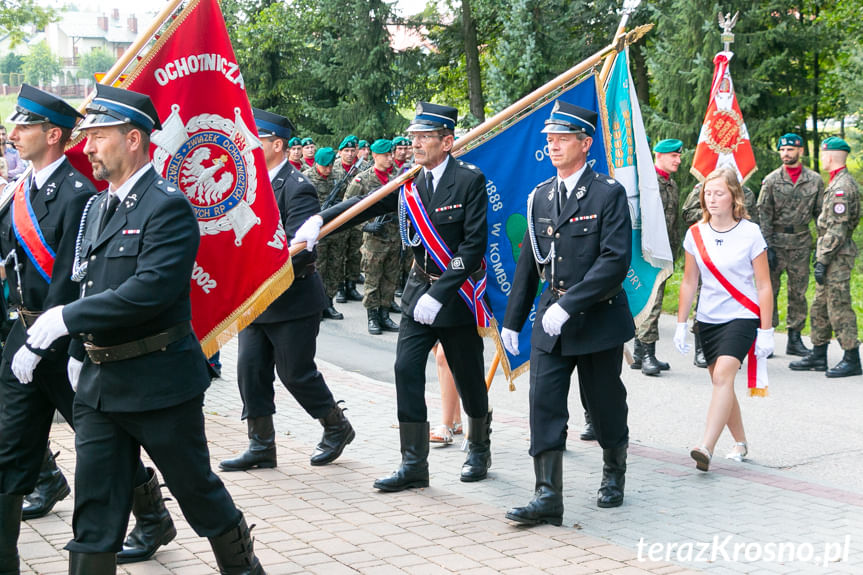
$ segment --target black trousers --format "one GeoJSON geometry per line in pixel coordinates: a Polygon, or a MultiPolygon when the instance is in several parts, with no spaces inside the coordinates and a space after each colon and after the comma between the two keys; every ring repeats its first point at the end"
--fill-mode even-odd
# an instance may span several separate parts
{"type": "Polygon", "coordinates": [[[74,403],[77,461],[75,475],[75,508],[73,518],[74,539],[67,544],[66,549],[81,553],[118,552],[122,547],[132,503],[133,478],[141,447],[145,449],[161,473],[168,487],[191,526],[199,536],[210,537],[221,535],[238,524],[241,515],[222,482],[211,470],[209,451],[204,431],[203,395],[169,408],[141,412],[119,413],[102,412],[80,402],[74,403]]]}
{"type": "Polygon", "coordinates": [[[424,422],[428,419],[425,398],[425,368],[429,352],[436,342],[440,340],[465,411],[469,417],[486,417],[488,410],[488,397],[485,382],[483,355],[483,342],[475,325],[468,325],[449,327],[434,327],[417,323],[410,316],[402,315],[396,349],[395,376],[397,398],[398,420],[405,422],[424,422]]]}
{"type": "Polygon", "coordinates": [[[320,325],[320,313],[305,317],[277,323],[251,324],[241,331],[238,337],[238,383],[243,403],[243,419],[272,415],[276,410],[274,400],[274,367],[282,383],[312,418],[324,418],[335,404],[333,396],[315,363],[316,341],[320,325]]]}
{"type": "Polygon", "coordinates": [[[628,443],[626,391],[621,379],[623,345],[590,354],[571,356],[560,355],[558,342],[554,353],[547,353],[534,347],[531,351],[530,380],[530,423],[531,433],[530,456],[536,456],[548,450],[564,450],[566,446],[568,418],[568,397],[573,369],[577,369],[582,402],[590,416],[599,444],[605,449],[620,447],[628,443]]]}

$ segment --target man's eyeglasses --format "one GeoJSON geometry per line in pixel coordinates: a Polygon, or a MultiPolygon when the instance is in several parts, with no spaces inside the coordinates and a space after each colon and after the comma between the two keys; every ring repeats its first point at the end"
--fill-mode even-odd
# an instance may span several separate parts
{"type": "Polygon", "coordinates": [[[440,134],[419,134],[412,136],[412,142],[419,142],[424,143],[432,139],[442,139],[444,136],[440,134]]]}

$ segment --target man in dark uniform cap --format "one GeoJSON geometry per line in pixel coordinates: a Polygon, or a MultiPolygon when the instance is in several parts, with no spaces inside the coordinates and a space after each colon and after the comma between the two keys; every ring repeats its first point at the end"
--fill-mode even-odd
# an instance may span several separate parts
{"type": "Polygon", "coordinates": [[[114,574],[117,551],[121,549],[132,496],[127,486],[133,484],[135,462],[142,446],[150,454],[195,532],[209,538],[221,573],[263,573],[253,548],[248,526],[219,478],[211,471],[202,408],[204,390],[209,386],[206,359],[191,327],[190,280],[200,236],[192,207],[182,192],[159,176],[149,162],[150,133],[162,126],[149,96],[100,84],[79,129],[86,130],[87,140],[84,150],[92,165],[95,178],[109,182],[109,188],[92,202],[81,224],[73,274],[81,283],[81,298],[46,310],[28,330],[28,347],[47,350],[58,339],[70,334],[75,338],[70,347],[73,358],[81,358],[76,371],[70,358],[71,380],[78,383],[74,406],[77,450],[74,537],[66,547],[70,552],[70,575],[114,574]]]}
{"type": "Polygon", "coordinates": [[[518,336],[531,310],[540,278],[548,284],[539,301],[531,338],[530,379],[530,454],[534,460],[536,487],[534,498],[525,506],[509,510],[507,518],[526,524],[549,523],[560,525],[563,517],[562,458],[567,439],[568,395],[573,368],[578,369],[578,383],[598,440],[603,449],[603,476],[596,503],[601,507],[615,507],[623,502],[628,437],[626,391],[620,378],[624,342],[634,336],[634,326],[626,295],[621,286],[631,261],[631,222],[624,188],[610,177],[595,172],[585,163],[598,122],[597,113],[558,100],[545,124],[550,158],[558,174],[539,184],[528,198],[528,227],[517,266],[501,335],[505,348],[514,355],[518,354],[518,336]]]}
{"type": "MultiPolygon", "coordinates": [[[[252,323],[238,334],[238,383],[243,403],[243,416],[248,425],[249,449],[237,458],[221,461],[220,468],[225,471],[240,471],[255,467],[270,468],[277,465],[274,425],[272,416],[275,412],[274,393],[274,366],[284,385],[311,417],[319,419],[324,429],[324,434],[311,459],[311,465],[323,465],[336,459],[356,434],[315,366],[316,341],[322,313],[329,303],[322,281],[315,268],[315,252],[303,251],[292,259],[295,277],[293,284],[252,323]]],[[[294,127],[287,118],[267,111],[253,108],[257,128],[286,235],[290,239],[302,222],[319,211],[320,207],[315,187],[289,164],[285,151],[294,127]]]]}
{"type": "MultiPolygon", "coordinates": [[[[400,227],[403,241],[412,245],[415,261],[402,298],[403,311],[396,352],[395,374],[402,459],[401,466],[390,476],[376,480],[373,486],[384,491],[399,491],[409,488],[428,486],[429,427],[425,397],[425,367],[430,350],[438,340],[442,345],[469,420],[469,452],[461,472],[461,480],[468,482],[484,479],[491,464],[490,437],[491,416],[484,379],[483,346],[474,313],[458,292],[469,277],[478,282],[487,241],[485,176],[475,167],[450,156],[458,110],[451,107],[422,102],[417,105],[416,117],[407,130],[412,133],[416,162],[424,168],[415,180],[420,205],[452,256],[445,269],[438,268],[424,246],[423,240],[405,218],[405,210],[401,211],[400,227]]],[[[356,196],[307,220],[297,232],[293,243],[305,241],[309,250],[314,246],[321,225],[362,200],[366,196],[356,196]]],[[[392,193],[346,224],[352,224],[398,210],[400,197],[392,193]]]]}

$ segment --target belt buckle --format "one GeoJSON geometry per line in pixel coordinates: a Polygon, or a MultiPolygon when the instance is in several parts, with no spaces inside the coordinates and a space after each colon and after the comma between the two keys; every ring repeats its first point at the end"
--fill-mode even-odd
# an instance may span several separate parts
{"type": "Polygon", "coordinates": [[[96,365],[101,364],[101,360],[95,358],[93,353],[97,353],[97,346],[90,342],[84,342],[84,347],[90,359],[91,363],[96,364],[96,365]]]}

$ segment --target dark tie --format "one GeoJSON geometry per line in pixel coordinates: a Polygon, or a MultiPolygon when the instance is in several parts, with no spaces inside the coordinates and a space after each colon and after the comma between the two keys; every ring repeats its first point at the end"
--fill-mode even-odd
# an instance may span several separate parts
{"type": "Polygon", "coordinates": [[[434,189],[433,185],[434,179],[432,172],[426,170],[426,186],[429,197],[433,194],[434,189]]]}
{"type": "Polygon", "coordinates": [[[565,184],[560,180],[558,191],[558,211],[557,215],[559,216],[563,213],[567,198],[567,190],[565,184]]]}
{"type": "Polygon", "coordinates": [[[115,194],[109,194],[109,198],[106,209],[102,215],[102,218],[100,224],[99,231],[100,235],[113,215],[115,213],[120,202],[119,197],[115,194]]]}
{"type": "Polygon", "coordinates": [[[31,201],[38,191],[38,187],[35,180],[35,176],[31,176],[30,195],[31,201]]]}

